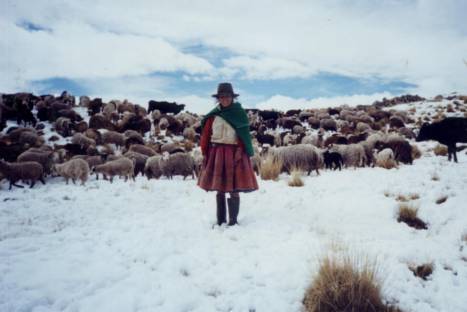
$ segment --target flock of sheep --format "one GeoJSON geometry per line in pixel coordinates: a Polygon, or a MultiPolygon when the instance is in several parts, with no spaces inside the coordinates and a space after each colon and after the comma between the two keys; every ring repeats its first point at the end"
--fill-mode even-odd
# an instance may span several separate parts
{"type": "MultiPolygon", "coordinates": [[[[140,174],[149,178],[172,177],[178,175],[195,177],[199,172],[203,160],[198,146],[201,116],[183,111],[184,106],[174,103],[150,101],[147,108],[129,102],[116,100],[105,103],[99,98],[91,99],[84,95],[78,99],[64,91],[60,96],[47,95],[37,96],[27,93],[3,94],[0,98],[0,178],[10,181],[10,189],[20,181],[28,182],[32,188],[38,180],[45,184],[45,177],[61,176],[67,181],[86,183],[92,173],[112,182],[116,176],[131,180],[140,174]],[[7,127],[7,121],[16,121],[15,126],[7,127]]],[[[389,168],[388,164],[411,164],[419,151],[411,142],[416,136],[415,132],[425,122],[444,118],[444,114],[454,112],[465,115],[467,96],[452,96],[447,107],[439,107],[436,114],[415,117],[416,110],[397,111],[390,108],[394,105],[426,100],[417,96],[406,95],[365,106],[349,107],[345,105],[336,108],[301,110],[282,112],[247,109],[255,150],[252,162],[255,170],[258,174],[266,158],[271,157],[280,160],[282,172],[289,172],[294,169],[309,173],[324,168],[339,169],[347,167],[378,166],[389,168]]]]}

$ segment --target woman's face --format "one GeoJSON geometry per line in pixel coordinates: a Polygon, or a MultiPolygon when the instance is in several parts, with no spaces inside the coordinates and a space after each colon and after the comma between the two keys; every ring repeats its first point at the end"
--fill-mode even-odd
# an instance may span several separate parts
{"type": "Polygon", "coordinates": [[[232,96],[228,95],[220,95],[218,98],[219,102],[222,106],[223,107],[227,107],[232,104],[233,98],[232,96]]]}

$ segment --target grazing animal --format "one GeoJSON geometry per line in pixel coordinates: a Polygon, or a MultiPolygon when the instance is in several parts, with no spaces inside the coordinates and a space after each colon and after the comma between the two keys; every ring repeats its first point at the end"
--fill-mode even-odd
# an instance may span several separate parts
{"type": "Polygon", "coordinates": [[[95,146],[96,144],[95,140],[91,139],[84,135],[80,133],[75,133],[72,138],[71,142],[73,143],[71,144],[77,144],[81,146],[82,148],[86,148],[86,149],[91,146],[95,146]]]}
{"type": "Polygon", "coordinates": [[[118,132],[114,131],[107,131],[102,134],[102,143],[105,144],[115,144],[117,148],[125,145],[125,136],[122,134],[118,132]]]}
{"type": "Polygon", "coordinates": [[[331,152],[327,149],[323,154],[323,158],[326,169],[331,169],[335,170],[337,169],[341,170],[343,163],[343,159],[341,155],[337,152],[331,152]]]}
{"type": "Polygon", "coordinates": [[[172,103],[165,101],[158,101],[150,100],[148,104],[148,113],[150,113],[155,110],[159,110],[162,114],[171,113],[175,115],[182,111],[185,107],[185,105],[184,104],[180,104],[172,103]]]}
{"type": "Polygon", "coordinates": [[[397,167],[395,156],[393,150],[390,148],[385,148],[377,153],[375,158],[375,162],[376,166],[384,168],[389,169],[397,167]]]}
{"type": "Polygon", "coordinates": [[[45,182],[43,179],[43,168],[41,164],[37,162],[31,161],[19,163],[10,163],[0,160],[0,173],[10,182],[9,189],[10,191],[13,185],[20,188],[24,187],[15,183],[20,180],[26,181],[30,181],[30,189],[34,186],[37,180],[38,180],[45,184],[45,182]]]}
{"type": "Polygon", "coordinates": [[[18,163],[19,162],[28,162],[32,161],[40,163],[42,165],[44,172],[44,174],[50,174],[53,163],[53,158],[54,156],[52,152],[42,151],[35,151],[27,150],[19,155],[17,158],[18,163]]]}
{"type": "Polygon", "coordinates": [[[319,176],[319,168],[321,168],[323,164],[322,154],[319,151],[315,146],[306,144],[299,144],[295,145],[285,146],[275,148],[271,148],[267,151],[276,159],[282,163],[282,171],[289,173],[294,169],[298,169],[308,173],[306,175],[310,175],[311,171],[314,169],[319,176]]]}
{"type": "Polygon", "coordinates": [[[394,156],[395,160],[399,162],[399,161],[405,164],[412,164],[413,162],[412,151],[412,147],[409,142],[403,139],[404,140],[389,140],[386,142],[377,142],[375,146],[377,150],[382,150],[388,148],[389,148],[394,152],[394,156]]]}
{"type": "MultiPolygon", "coordinates": [[[[144,170],[146,162],[149,157],[150,156],[134,151],[131,151],[127,152],[123,155],[133,161],[134,167],[134,177],[136,177],[140,172],[142,176],[143,174],[144,176],[144,170]]],[[[132,147],[135,146],[143,146],[141,145],[132,145],[132,147]]]]}
{"type": "Polygon", "coordinates": [[[416,139],[417,142],[422,141],[431,140],[435,140],[442,144],[446,145],[448,148],[448,159],[450,162],[453,156],[454,161],[457,162],[456,147],[456,143],[467,143],[467,118],[459,117],[449,117],[442,120],[442,121],[430,124],[424,124],[421,128],[419,133],[416,139]]]}
{"type": "Polygon", "coordinates": [[[256,136],[256,138],[259,144],[263,145],[264,144],[269,144],[270,146],[274,146],[275,142],[275,138],[273,135],[269,134],[264,134],[258,133],[256,136]]]}
{"type": "Polygon", "coordinates": [[[277,120],[280,116],[281,115],[280,112],[275,111],[271,111],[263,110],[265,111],[260,110],[259,112],[258,110],[258,115],[264,120],[277,120]]]}
{"type": "Polygon", "coordinates": [[[337,125],[336,121],[330,118],[325,118],[327,119],[321,119],[320,122],[320,127],[324,129],[325,130],[333,131],[337,131],[337,125]]]}
{"type": "Polygon", "coordinates": [[[192,156],[186,153],[179,152],[172,154],[168,154],[166,151],[160,161],[160,167],[163,175],[170,179],[172,179],[174,175],[182,175],[184,180],[185,180],[187,176],[191,175],[194,180],[195,176],[195,164],[194,160],[192,156]]]}
{"type": "Polygon", "coordinates": [[[366,165],[367,159],[365,149],[362,144],[356,143],[358,144],[342,145],[338,144],[334,144],[331,148],[331,150],[342,154],[343,164],[347,167],[353,166],[354,168],[358,167],[362,167],[366,165]]]}
{"type": "Polygon", "coordinates": [[[145,155],[149,157],[157,155],[156,154],[156,152],[151,148],[147,146],[139,144],[135,144],[130,146],[129,151],[134,152],[145,155]]]}
{"type": "Polygon", "coordinates": [[[65,178],[67,185],[70,178],[74,185],[77,179],[81,180],[81,185],[84,185],[88,178],[90,170],[88,163],[86,160],[79,158],[74,158],[62,164],[56,164],[55,167],[56,172],[61,176],[65,178]]]}
{"type": "Polygon", "coordinates": [[[115,160],[109,161],[101,165],[96,166],[95,169],[96,174],[101,173],[104,175],[104,179],[110,176],[110,182],[113,183],[113,177],[117,175],[125,177],[125,183],[130,177],[135,181],[134,174],[134,165],[133,161],[126,157],[122,157],[115,160]]]}
{"type": "Polygon", "coordinates": [[[144,170],[144,174],[145,174],[148,180],[152,178],[154,178],[159,179],[162,175],[163,174],[161,168],[160,163],[162,156],[158,155],[154,155],[156,156],[149,157],[146,162],[144,170]]]}

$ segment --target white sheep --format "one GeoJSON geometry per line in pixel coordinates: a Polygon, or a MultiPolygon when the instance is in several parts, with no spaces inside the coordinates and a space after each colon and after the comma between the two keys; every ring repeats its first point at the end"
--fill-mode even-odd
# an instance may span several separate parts
{"type": "Polygon", "coordinates": [[[166,151],[160,162],[160,167],[162,172],[164,176],[169,177],[167,178],[172,179],[174,175],[182,175],[184,180],[190,174],[194,180],[195,176],[194,177],[195,170],[195,165],[194,160],[192,156],[186,153],[179,152],[172,154],[168,154],[166,151]]]}
{"type": "Polygon", "coordinates": [[[376,154],[375,159],[376,166],[384,168],[389,169],[393,168],[398,166],[397,165],[395,159],[394,152],[389,148],[385,148],[376,154]]]}
{"type": "Polygon", "coordinates": [[[342,155],[344,166],[347,167],[353,166],[354,168],[362,166],[362,167],[366,165],[367,159],[366,153],[363,145],[358,143],[356,144],[351,144],[347,145],[343,144],[333,144],[330,150],[337,152],[342,155]]]}
{"type": "Polygon", "coordinates": [[[96,166],[95,169],[96,174],[101,173],[104,175],[104,179],[107,179],[107,177],[110,177],[110,182],[113,183],[113,177],[116,176],[125,177],[125,181],[127,181],[129,177],[135,180],[134,175],[134,162],[126,157],[120,157],[120,158],[107,162],[101,165],[96,166]]]}
{"type": "Polygon", "coordinates": [[[282,164],[282,171],[285,171],[289,173],[294,169],[297,169],[306,172],[309,176],[312,170],[315,170],[319,176],[319,168],[322,168],[323,164],[323,158],[321,153],[318,148],[312,145],[304,144],[299,144],[295,145],[279,147],[273,147],[268,150],[268,154],[280,161],[282,164]]]}
{"type": "Polygon", "coordinates": [[[56,164],[55,169],[56,173],[65,178],[67,185],[71,177],[73,183],[74,185],[77,179],[81,180],[81,185],[84,185],[87,180],[89,176],[90,169],[88,163],[84,159],[76,158],[68,161],[62,164],[56,164]]]}

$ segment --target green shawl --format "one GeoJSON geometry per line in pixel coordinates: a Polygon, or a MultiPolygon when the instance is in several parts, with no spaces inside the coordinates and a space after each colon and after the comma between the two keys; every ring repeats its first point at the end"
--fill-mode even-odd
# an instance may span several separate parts
{"type": "Polygon", "coordinates": [[[249,121],[247,115],[245,111],[242,107],[240,103],[234,102],[229,106],[225,108],[221,109],[219,104],[206,115],[204,117],[201,122],[201,128],[204,128],[205,123],[208,118],[212,116],[219,116],[222,118],[232,126],[236,132],[237,135],[245,146],[246,152],[249,156],[253,156],[254,152],[251,139],[249,125],[249,121]]]}

